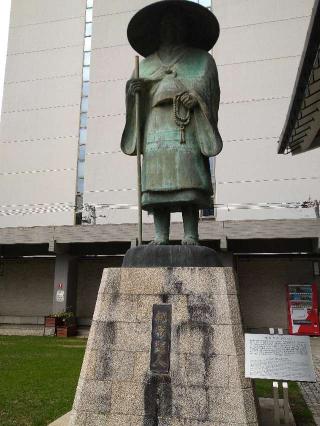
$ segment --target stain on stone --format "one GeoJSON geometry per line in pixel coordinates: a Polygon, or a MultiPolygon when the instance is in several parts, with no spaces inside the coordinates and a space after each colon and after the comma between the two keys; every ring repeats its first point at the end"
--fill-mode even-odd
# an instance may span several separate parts
{"type": "Polygon", "coordinates": [[[119,278],[117,274],[113,274],[111,278],[112,279],[109,279],[108,285],[110,286],[111,290],[111,299],[112,303],[116,303],[119,298],[120,293],[119,290],[119,278]]]}
{"type": "Polygon", "coordinates": [[[183,283],[180,281],[174,281],[174,288],[177,294],[182,294],[182,289],[183,283]]]}
{"type": "Polygon", "coordinates": [[[114,321],[110,321],[105,323],[104,338],[104,343],[107,345],[111,345],[115,344],[116,334],[116,324],[114,321]]]}
{"type": "Polygon", "coordinates": [[[214,320],[215,311],[212,303],[210,303],[210,296],[206,297],[197,295],[187,295],[188,301],[187,305],[189,316],[190,321],[195,322],[200,322],[210,324],[212,324],[214,320]]]}
{"type": "Polygon", "coordinates": [[[119,287],[114,287],[116,288],[112,288],[111,299],[112,304],[117,303],[118,299],[119,299],[120,295],[118,288],[119,287]]]}
{"type": "Polygon", "coordinates": [[[96,380],[104,380],[110,377],[112,377],[113,374],[112,369],[112,355],[109,351],[108,353],[102,353],[97,362],[96,368],[95,375],[96,380]]]}
{"type": "Polygon", "coordinates": [[[183,284],[181,280],[177,279],[177,278],[174,273],[174,269],[172,268],[166,268],[165,273],[165,287],[167,291],[168,294],[182,294],[182,288],[183,284]]]}
{"type": "MultiPolygon", "coordinates": [[[[189,320],[178,325],[176,329],[177,337],[179,342],[181,335],[190,331],[196,331],[201,333],[202,337],[201,356],[203,360],[204,369],[203,388],[206,393],[206,407],[203,413],[203,420],[205,421],[209,420],[209,410],[210,406],[209,391],[209,380],[210,368],[211,362],[215,355],[212,349],[212,330],[209,324],[202,321],[198,321],[193,318],[198,317],[199,312],[196,307],[194,310],[190,309],[189,312],[189,320]]],[[[206,307],[202,312],[200,316],[206,312],[206,307]]],[[[201,306],[200,310],[204,308],[201,306]]]]}
{"type": "Polygon", "coordinates": [[[169,297],[169,295],[168,294],[165,294],[161,295],[162,302],[164,303],[168,303],[169,297]]]}
{"type": "Polygon", "coordinates": [[[116,323],[113,321],[106,322],[102,321],[94,321],[92,325],[92,327],[94,327],[93,347],[94,347],[98,348],[102,346],[104,347],[108,345],[112,345],[115,343],[116,335],[116,323]]]}
{"type": "Polygon", "coordinates": [[[145,382],[144,397],[144,411],[145,413],[143,422],[143,426],[148,426],[150,425],[155,426],[159,425],[159,418],[168,417],[172,417],[172,394],[171,377],[167,375],[147,375],[145,382]]]}

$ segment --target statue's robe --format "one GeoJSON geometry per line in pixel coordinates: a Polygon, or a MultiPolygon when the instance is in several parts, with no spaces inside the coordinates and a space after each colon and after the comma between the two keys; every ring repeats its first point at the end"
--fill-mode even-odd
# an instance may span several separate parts
{"type": "MultiPolygon", "coordinates": [[[[170,63],[162,62],[158,53],[154,53],[142,61],[140,65],[140,78],[144,80],[144,89],[141,94],[140,110],[141,118],[140,128],[142,144],[141,151],[143,155],[142,176],[142,208],[151,212],[154,208],[166,207],[173,211],[178,211],[186,204],[192,204],[200,208],[210,207],[213,192],[209,162],[209,158],[218,154],[222,148],[222,141],[217,128],[220,92],[217,69],[214,60],[210,54],[203,50],[193,48],[179,47],[175,52],[170,63]],[[181,143],[180,129],[175,122],[173,110],[173,96],[188,90],[197,99],[197,104],[191,111],[191,118],[190,123],[185,129],[185,144],[181,143]]],[[[128,155],[136,155],[137,126],[135,120],[135,97],[128,93],[128,81],[126,100],[126,123],[121,142],[121,150],[128,155]]],[[[185,115],[186,111],[183,107],[180,115],[185,115]]]]}

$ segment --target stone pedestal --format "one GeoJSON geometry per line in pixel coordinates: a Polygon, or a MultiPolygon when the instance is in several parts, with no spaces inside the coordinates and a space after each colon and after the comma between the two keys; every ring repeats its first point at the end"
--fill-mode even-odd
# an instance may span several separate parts
{"type": "Polygon", "coordinates": [[[105,269],[103,275],[85,356],[81,372],[71,417],[70,425],[82,425],[145,426],[149,425],[178,426],[258,425],[255,402],[250,380],[244,378],[244,341],[236,286],[232,268],[212,267],[191,267],[187,268],[135,268],[105,269]],[[150,371],[150,357],[153,304],[171,304],[172,316],[170,362],[169,374],[155,374],[150,371]]]}

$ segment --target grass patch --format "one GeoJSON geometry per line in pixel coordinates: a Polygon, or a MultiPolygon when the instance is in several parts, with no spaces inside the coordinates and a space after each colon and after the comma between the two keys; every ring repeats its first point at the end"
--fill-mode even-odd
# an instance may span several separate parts
{"type": "MultiPolygon", "coordinates": [[[[289,390],[289,399],[292,412],[297,426],[312,426],[317,424],[314,422],[312,414],[305,402],[303,396],[297,383],[295,382],[288,382],[289,390]]],[[[258,379],[254,380],[256,391],[257,397],[273,398],[273,391],[272,384],[273,380],[267,380],[258,379]]],[[[282,389],[282,385],[279,389],[279,397],[282,398],[283,396],[282,389]]]]}
{"type": "MultiPolygon", "coordinates": [[[[0,426],[45,426],[71,409],[86,345],[86,339],[44,337],[0,336],[0,426]]],[[[308,426],[315,425],[312,415],[305,402],[297,384],[289,381],[289,393],[290,403],[297,426],[308,426]]],[[[258,397],[272,397],[272,380],[264,380],[256,379],[255,384],[258,397]]]]}
{"type": "Polygon", "coordinates": [[[72,338],[38,337],[0,336],[0,425],[7,426],[44,426],[51,422],[71,409],[85,349],[86,340],[72,338]]]}

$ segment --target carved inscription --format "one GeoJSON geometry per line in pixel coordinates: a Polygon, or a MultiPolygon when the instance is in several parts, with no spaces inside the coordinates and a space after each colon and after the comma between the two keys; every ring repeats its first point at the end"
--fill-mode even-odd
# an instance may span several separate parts
{"type": "Polygon", "coordinates": [[[158,304],[153,306],[152,331],[151,354],[150,369],[153,373],[160,374],[168,374],[170,369],[170,356],[171,334],[171,328],[172,306],[167,304],[158,304]]]}

